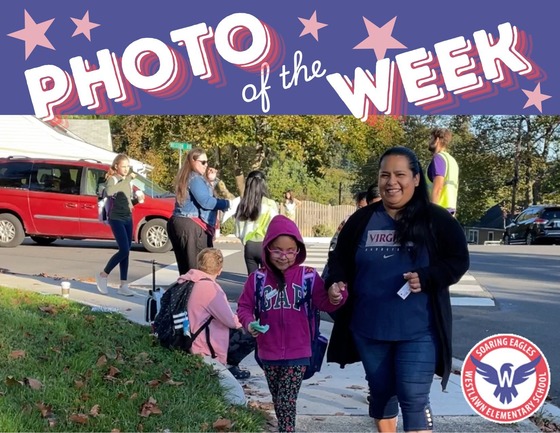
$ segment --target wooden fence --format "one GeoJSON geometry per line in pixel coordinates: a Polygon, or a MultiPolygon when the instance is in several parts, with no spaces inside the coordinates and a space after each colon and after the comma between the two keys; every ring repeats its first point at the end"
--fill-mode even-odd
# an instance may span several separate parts
{"type": "MultiPolygon", "coordinates": [[[[325,226],[328,230],[327,236],[332,236],[342,220],[355,211],[355,206],[347,205],[332,206],[309,201],[301,201],[301,205],[296,209],[296,222],[301,232],[302,236],[307,237],[315,235],[313,228],[320,225],[325,226]]],[[[284,204],[280,204],[280,213],[285,214],[284,204]]]]}

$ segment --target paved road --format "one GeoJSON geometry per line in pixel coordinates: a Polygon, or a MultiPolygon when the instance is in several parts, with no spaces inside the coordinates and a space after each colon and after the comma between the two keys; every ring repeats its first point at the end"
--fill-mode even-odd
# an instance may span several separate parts
{"type": "Polygon", "coordinates": [[[491,308],[472,308],[454,307],[453,353],[456,357],[463,359],[473,346],[473,342],[477,342],[490,335],[506,333],[518,334],[529,339],[543,351],[548,361],[551,372],[551,386],[549,394],[557,407],[560,403],[560,334],[558,330],[560,323],[560,246],[531,246],[519,245],[505,246],[470,246],[471,267],[470,271],[481,285],[487,289],[495,298],[496,306],[491,308]]]}

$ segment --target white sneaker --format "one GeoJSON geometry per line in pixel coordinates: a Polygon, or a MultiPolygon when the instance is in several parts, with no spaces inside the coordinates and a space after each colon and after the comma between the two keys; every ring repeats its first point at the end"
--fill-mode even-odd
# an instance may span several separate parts
{"type": "Polygon", "coordinates": [[[128,284],[121,284],[121,285],[117,291],[118,294],[124,296],[134,296],[135,293],[130,289],[129,290],[128,284]]]}
{"type": "Polygon", "coordinates": [[[96,285],[99,292],[105,295],[109,294],[108,293],[107,284],[108,277],[103,277],[99,274],[96,274],[96,285]]]}

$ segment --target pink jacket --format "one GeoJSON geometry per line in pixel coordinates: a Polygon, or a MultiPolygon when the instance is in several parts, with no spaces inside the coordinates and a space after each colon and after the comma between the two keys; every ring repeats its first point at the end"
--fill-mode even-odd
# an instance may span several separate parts
{"type": "MultiPolygon", "coordinates": [[[[271,361],[304,358],[311,356],[311,337],[308,317],[304,306],[298,306],[303,297],[302,285],[305,268],[302,264],[306,257],[306,248],[300,233],[295,223],[284,216],[279,215],[273,218],[268,228],[263,244],[263,259],[266,271],[266,279],[263,285],[264,311],[260,311],[260,325],[268,324],[270,328],[266,333],[258,335],[257,340],[259,355],[261,359],[271,361]],[[282,290],[279,286],[270,262],[267,247],[279,235],[289,235],[295,239],[299,248],[299,253],[293,265],[283,272],[286,284],[286,288],[282,290]]],[[[242,293],[238,301],[238,314],[241,321],[246,330],[249,323],[255,320],[254,314],[255,306],[255,271],[249,275],[242,293]]],[[[311,290],[312,304],[320,310],[328,312],[334,311],[344,304],[347,298],[347,291],[342,292],[343,300],[339,305],[332,305],[329,300],[328,293],[320,276],[315,272],[314,283],[311,290]]]]}
{"type": "MultiPolygon", "coordinates": [[[[229,329],[236,329],[242,326],[238,319],[237,315],[233,313],[230,306],[225,293],[218,283],[209,275],[199,270],[193,269],[179,278],[190,279],[195,282],[187,307],[189,317],[191,333],[197,331],[210,316],[214,317],[209,326],[210,334],[210,342],[217,356],[217,360],[225,365],[227,361],[227,355],[229,343],[229,329]],[[211,277],[212,281],[202,279],[211,277]]],[[[193,342],[191,352],[195,354],[211,355],[206,338],[204,330],[193,342]]]]}

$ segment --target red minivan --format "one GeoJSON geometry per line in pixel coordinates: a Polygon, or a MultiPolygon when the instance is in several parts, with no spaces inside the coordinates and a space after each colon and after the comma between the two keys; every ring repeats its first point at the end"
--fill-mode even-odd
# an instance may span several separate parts
{"type": "MultiPolygon", "coordinates": [[[[0,247],[14,247],[22,243],[26,235],[31,237],[37,244],[47,245],[58,239],[114,239],[110,226],[99,221],[97,204],[99,187],[104,181],[109,165],[90,160],[73,161],[69,160],[36,158],[14,156],[0,159],[0,247]]],[[[174,195],[141,175],[137,176],[132,182],[134,186],[142,190],[146,197],[144,202],[135,206],[133,212],[133,235],[135,241],[142,244],[145,249],[151,252],[168,252],[172,247],[167,232],[167,221],[171,216],[175,203],[174,195]]]]}

